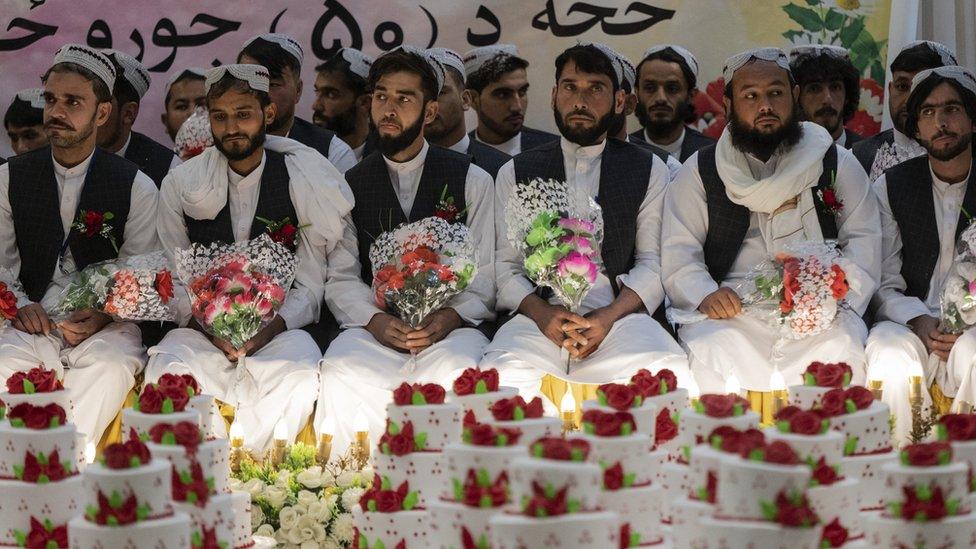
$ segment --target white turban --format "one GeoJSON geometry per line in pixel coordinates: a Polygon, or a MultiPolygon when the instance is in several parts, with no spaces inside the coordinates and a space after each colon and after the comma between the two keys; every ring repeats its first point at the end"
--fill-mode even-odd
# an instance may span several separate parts
{"type": "Polygon", "coordinates": [[[16,95],[17,99],[28,103],[32,108],[39,109],[43,109],[45,106],[45,101],[43,96],[44,90],[41,88],[31,88],[18,92],[16,95]]]}
{"type": "Polygon", "coordinates": [[[250,44],[259,39],[275,44],[295,59],[297,60],[300,66],[303,62],[304,53],[301,46],[294,38],[282,33],[266,33],[250,38],[244,45],[242,49],[246,49],[250,44]]]}
{"type": "Polygon", "coordinates": [[[964,88],[976,95],[976,78],[970,70],[960,66],[952,65],[950,66],[938,67],[921,71],[915,75],[912,81],[910,94],[913,94],[918,86],[931,77],[938,76],[950,79],[958,83],[964,88]]]}
{"type": "Polygon", "coordinates": [[[519,57],[519,53],[517,47],[512,44],[494,44],[496,45],[485,46],[473,49],[465,53],[462,59],[465,70],[465,76],[468,77],[482,68],[488,62],[498,57],[504,56],[519,57]]]}
{"type": "Polygon", "coordinates": [[[735,55],[726,60],[723,70],[723,76],[727,86],[731,81],[734,73],[753,60],[758,60],[772,62],[788,72],[791,72],[788,58],[785,52],[779,48],[771,47],[765,47],[748,50],[735,55]]]}
{"type": "Polygon", "coordinates": [[[231,64],[216,67],[207,71],[205,82],[205,90],[209,93],[210,88],[228,73],[234,77],[240,80],[246,81],[251,89],[257,91],[268,92],[270,88],[270,76],[268,70],[264,67],[260,65],[246,64],[231,64]]]}
{"type": "Polygon", "coordinates": [[[151,78],[147,70],[144,65],[134,58],[122,52],[115,50],[108,50],[110,56],[111,55],[122,70],[122,76],[133,88],[137,93],[140,99],[147,93],[151,83],[151,78]]]}
{"type": "Polygon", "coordinates": [[[453,50],[446,48],[431,48],[425,51],[443,66],[453,68],[463,77],[465,76],[464,64],[459,54],[453,50]]]}
{"type": "Polygon", "coordinates": [[[669,49],[683,59],[686,66],[697,82],[699,74],[699,64],[697,58],[687,49],[677,45],[671,44],[660,44],[649,48],[643,53],[642,62],[652,55],[669,49]]]}

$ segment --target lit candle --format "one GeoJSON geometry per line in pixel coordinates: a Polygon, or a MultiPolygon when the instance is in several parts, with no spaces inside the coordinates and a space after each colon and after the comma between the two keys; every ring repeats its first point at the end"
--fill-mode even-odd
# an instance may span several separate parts
{"type": "Polygon", "coordinates": [[[319,442],[316,455],[317,463],[323,467],[328,464],[331,457],[333,436],[335,431],[335,423],[333,417],[329,416],[323,422],[319,436],[319,442]]]}
{"type": "Polygon", "coordinates": [[[88,442],[85,448],[84,457],[86,464],[90,464],[95,461],[96,453],[96,446],[94,442],[88,442]]]}
{"type": "Polygon", "coordinates": [[[770,388],[772,392],[772,403],[773,407],[772,414],[773,418],[784,408],[787,406],[788,398],[788,392],[785,378],[779,370],[775,369],[770,377],[770,388]]]}
{"type": "Polygon", "coordinates": [[[356,438],[353,457],[355,458],[358,467],[361,471],[366,466],[370,457],[368,420],[360,409],[355,417],[353,423],[353,428],[356,434],[356,438]]]}
{"type": "Polygon", "coordinates": [[[882,400],[883,392],[883,383],[877,364],[873,364],[869,366],[867,374],[868,386],[874,396],[875,400],[882,400]]]}
{"type": "Polygon", "coordinates": [[[273,433],[273,444],[271,450],[271,461],[274,466],[280,465],[284,458],[285,453],[288,440],[288,430],[283,418],[275,425],[273,433]]]}
{"type": "Polygon", "coordinates": [[[922,401],[923,379],[924,373],[920,364],[916,363],[911,368],[909,374],[909,400],[912,414],[913,428],[920,425],[922,413],[922,401]]]}
{"type": "Polygon", "coordinates": [[[697,403],[699,399],[701,393],[700,388],[696,381],[695,381],[694,377],[690,377],[688,382],[686,386],[687,388],[691,406],[694,407],[697,403]]]}
{"type": "Polygon", "coordinates": [[[571,390],[568,386],[566,392],[561,400],[560,406],[560,410],[563,423],[563,430],[565,434],[576,430],[576,423],[575,419],[576,411],[576,402],[571,390]]]}
{"type": "Polygon", "coordinates": [[[741,385],[735,374],[731,374],[726,381],[725,386],[725,392],[728,394],[734,394],[739,395],[741,391],[741,385]]]}
{"type": "Polygon", "coordinates": [[[235,420],[231,425],[229,434],[231,451],[230,452],[230,463],[232,471],[238,471],[246,453],[244,449],[244,437],[243,428],[239,421],[235,420]]]}

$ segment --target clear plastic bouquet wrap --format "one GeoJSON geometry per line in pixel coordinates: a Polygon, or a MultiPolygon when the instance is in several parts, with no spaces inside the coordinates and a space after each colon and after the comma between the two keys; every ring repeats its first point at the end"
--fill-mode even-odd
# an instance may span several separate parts
{"type": "Polygon", "coordinates": [[[467,226],[460,224],[451,224],[441,218],[429,217],[384,233],[371,245],[369,256],[373,271],[372,289],[378,306],[398,316],[413,328],[419,328],[427,316],[444,306],[451,298],[465,290],[475,276],[477,269],[476,250],[467,226]]]}
{"type": "Polygon", "coordinates": [[[74,312],[89,309],[100,311],[120,320],[139,321],[171,321],[176,319],[176,311],[172,300],[174,295],[172,273],[164,253],[160,251],[147,254],[126,257],[90,265],[75,274],[73,279],[62,292],[54,317],[65,318],[74,312]]]}
{"type": "Polygon", "coordinates": [[[272,321],[283,302],[295,276],[298,260],[284,245],[274,242],[266,233],[254,239],[233,244],[216,243],[208,245],[193,244],[190,248],[175,250],[176,270],[180,280],[184,283],[191,297],[193,317],[206,332],[226,341],[238,349],[272,321]]]}
{"type": "Polygon", "coordinates": [[[948,333],[961,333],[968,328],[976,324],[976,223],[972,223],[961,233],[956,245],[956,254],[951,268],[945,280],[941,295],[941,328],[948,333]]]}
{"type": "Polygon", "coordinates": [[[782,337],[790,339],[800,339],[822,332],[831,326],[840,309],[846,305],[845,299],[849,289],[845,271],[840,263],[841,256],[834,243],[803,242],[791,246],[771,260],[764,261],[752,269],[747,277],[732,289],[740,296],[744,313],[766,320],[781,329],[782,337]]]}
{"type": "Polygon", "coordinates": [[[600,271],[600,250],[603,234],[602,210],[591,197],[584,201],[569,189],[567,183],[553,180],[536,179],[515,185],[506,207],[507,239],[522,255],[526,275],[536,286],[550,288],[561,303],[574,313],[578,311],[584,298],[596,281],[600,271]]]}
{"type": "Polygon", "coordinates": [[[185,161],[201,153],[208,147],[213,145],[213,137],[209,120],[209,114],[206,108],[199,106],[194,111],[180,127],[174,139],[174,151],[181,160],[185,161]]]}

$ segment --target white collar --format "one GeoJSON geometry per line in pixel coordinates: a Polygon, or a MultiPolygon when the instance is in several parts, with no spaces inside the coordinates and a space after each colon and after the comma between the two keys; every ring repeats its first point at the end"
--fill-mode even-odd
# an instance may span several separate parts
{"type": "Polygon", "coordinates": [[[606,146],[606,139],[595,145],[587,146],[581,146],[569,141],[564,137],[560,137],[560,144],[564,157],[578,159],[594,159],[601,156],[606,146]]]}
{"type": "Polygon", "coordinates": [[[258,184],[260,181],[266,159],[266,153],[263,151],[261,161],[258,166],[247,175],[242,175],[237,173],[228,165],[227,170],[229,183],[238,189],[246,189],[258,184]]]}
{"type": "Polygon", "coordinates": [[[846,130],[842,130],[840,136],[836,139],[834,140],[835,144],[840,146],[846,148],[847,137],[846,130]]]}
{"type": "Polygon", "coordinates": [[[516,145],[520,143],[521,133],[520,132],[510,139],[501,143],[497,144],[492,144],[488,143],[481,139],[478,135],[477,130],[475,130],[475,136],[477,140],[490,145],[498,149],[503,149],[510,150],[516,145]]]}
{"type": "Polygon", "coordinates": [[[92,152],[81,162],[75,166],[69,168],[62,165],[54,158],[52,153],[52,158],[56,174],[65,179],[74,177],[86,173],[89,167],[95,151],[93,147],[92,152]]]}
{"type": "Polygon", "coordinates": [[[652,140],[646,129],[644,130],[645,140],[649,143],[663,149],[671,155],[677,158],[680,156],[682,145],[687,133],[686,128],[682,124],[682,131],[678,139],[668,144],[661,144],[652,140]]]}
{"type": "Polygon", "coordinates": [[[894,143],[898,146],[904,149],[911,149],[917,147],[918,145],[917,141],[902,133],[896,129],[893,129],[894,143]]]}
{"type": "Polygon", "coordinates": [[[115,154],[121,157],[125,156],[127,149],[131,141],[132,132],[130,131],[124,144],[115,154]]]}
{"type": "Polygon", "coordinates": [[[471,141],[469,136],[465,133],[459,141],[453,145],[447,148],[453,151],[466,154],[470,146],[471,141]]]}
{"type": "Polygon", "coordinates": [[[930,160],[928,166],[933,183],[936,187],[940,194],[944,195],[951,191],[964,192],[967,187],[970,174],[968,172],[966,176],[962,181],[955,183],[949,183],[939,178],[932,168],[930,160]]]}
{"type": "Polygon", "coordinates": [[[429,148],[429,144],[424,138],[422,148],[418,154],[413,158],[404,162],[397,162],[387,158],[384,154],[383,158],[388,168],[398,173],[409,173],[417,170],[423,167],[429,148]]]}

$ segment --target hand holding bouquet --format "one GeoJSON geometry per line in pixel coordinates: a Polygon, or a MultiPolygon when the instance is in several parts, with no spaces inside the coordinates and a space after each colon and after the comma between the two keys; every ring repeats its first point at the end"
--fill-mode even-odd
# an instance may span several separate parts
{"type": "Polygon", "coordinates": [[[590,198],[584,202],[570,192],[565,182],[536,179],[515,186],[506,208],[507,237],[514,248],[521,252],[527,277],[538,286],[550,288],[561,303],[575,313],[599,276],[600,246],[602,241],[603,221],[601,208],[590,198]]]}
{"type": "Polygon", "coordinates": [[[378,307],[398,316],[414,329],[419,328],[427,316],[441,308],[453,297],[466,289],[476,274],[477,264],[475,248],[467,226],[460,224],[451,224],[439,217],[429,217],[382,234],[371,246],[369,257],[373,270],[372,288],[378,307]]]}
{"type": "Polygon", "coordinates": [[[777,255],[774,260],[764,262],[757,266],[735,290],[741,296],[744,312],[763,318],[782,328],[783,336],[790,339],[799,339],[822,332],[831,326],[849,290],[845,271],[838,262],[841,256],[834,245],[809,242],[791,246],[789,250],[777,255]]]}
{"type": "Polygon", "coordinates": [[[100,311],[118,319],[134,321],[170,321],[175,319],[176,313],[171,302],[174,294],[171,272],[163,251],[128,257],[90,265],[76,274],[74,279],[63,291],[55,315],[64,318],[77,311],[90,310],[100,311]]]}
{"type": "Polygon", "coordinates": [[[176,268],[180,278],[188,288],[192,301],[192,316],[206,332],[229,343],[238,349],[274,319],[294,278],[297,262],[296,257],[283,245],[272,241],[268,235],[264,234],[255,239],[228,245],[221,243],[206,245],[193,244],[190,248],[175,250],[176,268]]]}

